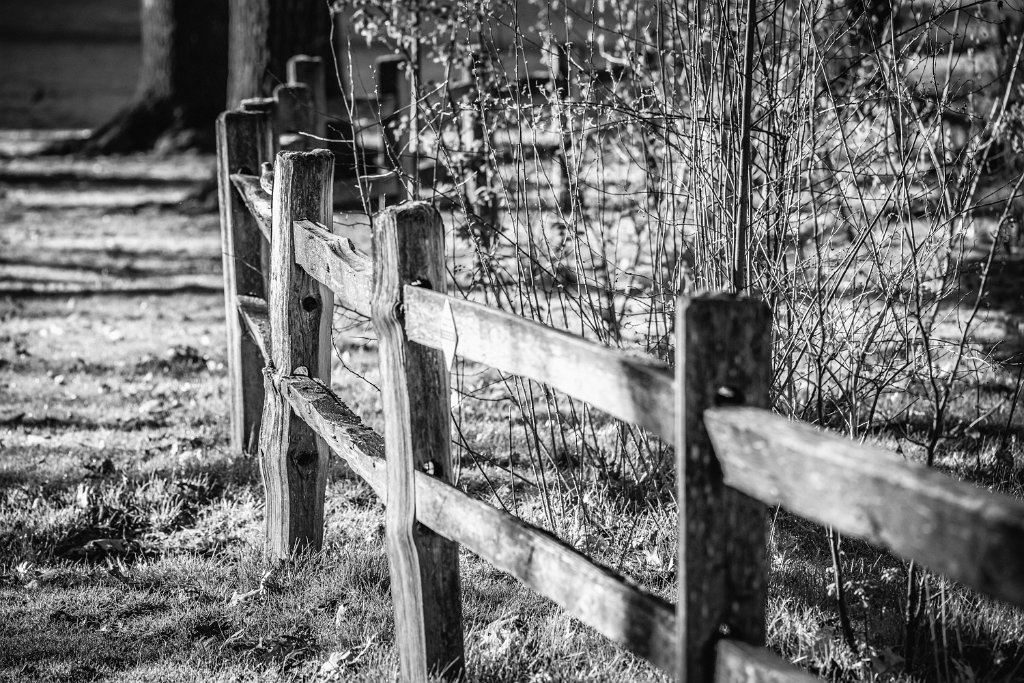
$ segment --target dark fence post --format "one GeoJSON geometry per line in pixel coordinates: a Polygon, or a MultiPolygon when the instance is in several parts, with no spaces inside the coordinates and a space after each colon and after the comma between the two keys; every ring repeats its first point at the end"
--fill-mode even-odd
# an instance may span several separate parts
{"type": "Polygon", "coordinates": [[[420,470],[451,483],[450,377],[442,352],[408,341],[404,327],[403,288],[410,284],[445,292],[446,277],[442,221],[436,209],[420,201],[386,209],[374,222],[374,285],[371,316],[378,334],[387,466],[386,538],[396,619],[396,640],[400,656],[402,680],[412,682],[426,681],[429,672],[453,679],[461,677],[464,664],[458,546],[417,523],[414,472],[420,470]]]}
{"type": "Polygon", "coordinates": [[[237,296],[244,295],[266,298],[261,256],[263,239],[255,220],[231,184],[230,175],[234,173],[259,174],[261,163],[272,159],[273,147],[270,121],[266,114],[229,111],[222,114],[217,120],[218,181],[227,331],[227,358],[230,398],[230,444],[233,451],[253,452],[259,434],[263,407],[263,384],[262,371],[264,360],[258,347],[246,334],[240,320],[237,305],[237,296]]]}
{"type": "Polygon", "coordinates": [[[721,469],[704,425],[703,412],[712,406],[733,404],[767,408],[771,378],[771,314],[766,304],[754,300],[721,295],[679,299],[677,317],[676,377],[677,385],[677,499],[679,503],[677,627],[681,680],[693,683],[713,681],[717,639],[726,636],[754,645],[763,645],[765,637],[767,507],[723,484],[721,469]]]}
{"type": "MultiPolygon", "coordinates": [[[[327,105],[325,68],[322,58],[306,55],[295,55],[287,61],[287,79],[289,85],[302,85],[307,87],[310,94],[311,119],[312,127],[310,132],[321,138],[325,137],[326,129],[326,109],[327,105]]],[[[314,147],[323,147],[324,143],[320,142],[314,147]]]]}
{"type": "Polygon", "coordinates": [[[274,90],[274,98],[277,103],[277,117],[278,131],[281,137],[281,148],[291,151],[305,151],[322,146],[319,142],[301,133],[310,133],[314,131],[314,114],[310,89],[304,85],[278,85],[274,90]]]}
{"type": "Polygon", "coordinates": [[[409,79],[405,72],[407,61],[404,57],[393,55],[377,58],[376,63],[378,98],[382,101],[380,113],[382,129],[383,147],[379,164],[383,172],[395,171],[400,174],[394,199],[397,204],[411,196],[409,189],[415,186],[417,179],[416,157],[412,145],[416,143],[410,139],[411,117],[415,115],[409,79]]]}
{"type": "Polygon", "coordinates": [[[277,157],[274,179],[270,292],[268,310],[271,326],[271,366],[266,369],[266,394],[263,426],[260,436],[260,453],[266,493],[266,531],[269,550],[275,557],[285,557],[300,546],[318,548],[322,545],[325,486],[329,449],[304,421],[293,413],[276,386],[276,378],[303,373],[330,383],[330,329],[334,298],[295,263],[293,224],[296,220],[306,219],[322,224],[330,232],[332,225],[332,156],[326,149],[311,152],[280,152],[277,157]]]}

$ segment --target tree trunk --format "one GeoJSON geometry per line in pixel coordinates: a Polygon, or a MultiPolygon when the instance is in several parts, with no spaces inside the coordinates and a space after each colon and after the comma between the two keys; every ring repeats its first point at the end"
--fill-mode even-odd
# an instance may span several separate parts
{"type": "MultiPolygon", "coordinates": [[[[237,107],[242,99],[269,96],[276,85],[286,82],[286,61],[295,54],[305,54],[322,57],[329,73],[333,73],[330,39],[331,16],[326,4],[321,0],[229,0],[231,18],[229,32],[229,78],[227,98],[229,107],[237,107]]],[[[335,79],[328,78],[328,86],[335,79]]]]}
{"type": "Polygon", "coordinates": [[[134,101],[100,127],[77,149],[53,149],[58,152],[123,153],[157,148],[164,150],[195,147],[212,150],[214,141],[214,121],[224,106],[224,96],[227,79],[227,0],[141,0],[142,62],[134,101]]]}

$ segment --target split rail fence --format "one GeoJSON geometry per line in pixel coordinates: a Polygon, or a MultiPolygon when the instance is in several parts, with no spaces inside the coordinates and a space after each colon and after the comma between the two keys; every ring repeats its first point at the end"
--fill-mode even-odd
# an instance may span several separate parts
{"type": "Polygon", "coordinates": [[[764,649],[768,510],[775,505],[881,546],[1001,600],[1024,606],[1024,504],[770,412],[768,403],[771,374],[771,313],[761,301],[724,296],[683,297],[679,301],[675,366],[636,357],[529,320],[448,295],[440,214],[429,203],[409,202],[386,209],[372,218],[373,257],[333,231],[347,216],[332,213],[333,157],[327,150],[275,152],[277,131],[268,110],[227,111],[218,120],[218,155],[231,391],[232,445],[250,450],[257,439],[266,492],[266,535],[270,552],[283,558],[299,546],[319,547],[322,542],[326,467],[330,452],[338,454],[386,503],[386,538],[402,679],[425,681],[429,672],[457,679],[464,661],[458,545],[466,548],[549,599],[614,642],[683,681],[796,681],[813,679],[764,649]],[[548,384],[619,419],[639,425],[676,447],[679,514],[677,605],[650,593],[554,537],[461,491],[451,484],[449,366],[453,355],[548,384]],[[331,314],[336,304],[370,317],[378,335],[385,428],[383,436],[367,428],[330,388],[331,314]],[[272,177],[259,178],[261,166],[274,160],[272,177]]]}

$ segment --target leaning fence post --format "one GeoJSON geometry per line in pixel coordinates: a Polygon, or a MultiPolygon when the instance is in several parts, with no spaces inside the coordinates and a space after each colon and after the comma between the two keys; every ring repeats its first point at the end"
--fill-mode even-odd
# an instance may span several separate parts
{"type": "Polygon", "coordinates": [[[237,298],[240,294],[266,298],[261,260],[262,236],[255,220],[231,184],[230,175],[236,173],[259,174],[261,163],[272,158],[271,126],[267,114],[229,111],[222,113],[217,122],[218,181],[227,331],[227,358],[230,398],[230,442],[232,450],[250,452],[254,449],[260,428],[264,397],[262,371],[264,360],[258,346],[245,333],[238,313],[237,298]]]}
{"type": "Polygon", "coordinates": [[[371,316],[378,335],[385,429],[384,434],[387,462],[386,539],[396,620],[396,635],[403,681],[425,681],[429,672],[451,678],[460,678],[464,665],[458,546],[416,522],[414,470],[420,470],[451,482],[449,373],[441,352],[408,341],[403,325],[403,288],[411,284],[444,292],[446,279],[442,221],[436,209],[419,201],[390,208],[378,215],[374,222],[374,285],[371,316]]]}
{"type": "Polygon", "coordinates": [[[332,155],[326,149],[310,152],[280,152],[276,159],[273,193],[271,268],[268,312],[271,325],[271,364],[266,370],[266,394],[263,425],[260,437],[260,453],[266,496],[266,533],[270,554],[286,558],[297,546],[320,548],[323,537],[323,517],[328,449],[305,422],[293,413],[278,389],[277,381],[280,377],[304,373],[330,383],[330,338],[333,297],[295,263],[293,223],[304,218],[321,224],[330,232],[332,225],[332,155]]]}
{"type": "Polygon", "coordinates": [[[724,486],[721,471],[703,422],[703,411],[716,405],[737,404],[767,408],[771,371],[771,316],[766,304],[750,299],[723,295],[680,298],[677,311],[676,374],[677,388],[677,499],[679,503],[678,554],[678,604],[677,627],[681,680],[690,683],[713,681],[716,641],[726,635],[758,646],[765,642],[767,510],[763,504],[724,486]]]}

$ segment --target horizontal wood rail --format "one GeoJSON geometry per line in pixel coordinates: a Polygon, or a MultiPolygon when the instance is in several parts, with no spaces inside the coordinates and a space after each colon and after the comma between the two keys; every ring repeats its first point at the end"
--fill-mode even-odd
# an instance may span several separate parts
{"type": "Polygon", "coordinates": [[[237,300],[238,311],[249,335],[260,351],[266,364],[270,363],[271,335],[271,325],[268,314],[268,305],[265,299],[252,296],[238,295],[237,300]]]}
{"type": "Polygon", "coordinates": [[[592,405],[619,419],[647,428],[670,444],[674,439],[674,380],[670,366],[652,359],[638,357],[516,315],[419,287],[407,286],[405,290],[405,327],[410,340],[439,350],[454,343],[455,354],[463,358],[544,383],[592,405]]]}
{"type": "Polygon", "coordinates": [[[818,681],[816,677],[796,669],[793,665],[762,647],[758,647],[733,639],[724,639],[719,641],[716,650],[715,683],[810,683],[818,681]]]}
{"type": "Polygon", "coordinates": [[[258,176],[235,173],[230,176],[230,180],[255,222],[263,236],[268,242],[271,240],[272,220],[271,196],[260,187],[260,180],[258,176]]]}
{"type": "MultiPolygon", "coordinates": [[[[550,534],[470,496],[456,488],[422,472],[415,473],[417,520],[449,539],[460,544],[554,602],[613,641],[668,671],[674,671],[675,657],[672,645],[675,625],[674,607],[663,599],[646,592],[617,573],[599,565],[550,534]]],[[[321,382],[302,376],[282,377],[280,388],[294,411],[384,499],[386,473],[383,438],[370,429],[321,382]]]]}
{"type": "Polygon", "coordinates": [[[1024,606],[1024,502],[959,481],[938,471],[900,459],[898,455],[819,430],[760,409],[735,407],[709,409],[703,416],[723,470],[725,483],[765,503],[781,505],[792,512],[881,546],[998,599],[1024,606]]]}

